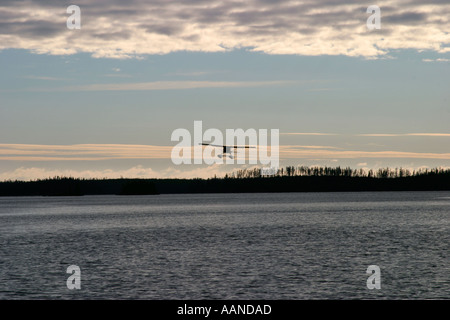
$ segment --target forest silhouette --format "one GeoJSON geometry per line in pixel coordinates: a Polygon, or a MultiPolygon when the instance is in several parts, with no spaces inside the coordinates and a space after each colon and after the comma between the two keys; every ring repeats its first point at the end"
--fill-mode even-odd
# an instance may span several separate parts
{"type": "Polygon", "coordinates": [[[0,182],[0,196],[72,196],[95,195],[149,195],[183,193],[239,193],[280,192],[328,192],[363,191],[419,191],[450,190],[450,169],[435,168],[412,171],[401,168],[392,169],[386,168],[375,170],[369,170],[334,167],[321,167],[290,166],[279,169],[275,175],[262,177],[260,168],[238,170],[219,178],[196,179],[89,179],[57,176],[52,178],[27,181],[11,180],[0,182]]]}

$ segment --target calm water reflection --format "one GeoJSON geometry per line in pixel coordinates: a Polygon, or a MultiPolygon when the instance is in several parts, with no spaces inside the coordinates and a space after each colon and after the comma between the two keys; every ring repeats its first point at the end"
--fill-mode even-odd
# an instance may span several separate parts
{"type": "Polygon", "coordinates": [[[450,267],[448,255],[450,240],[450,192],[367,192],[359,193],[212,194],[204,195],[114,196],[0,198],[0,299],[8,299],[242,299],[423,299],[450,298],[450,267]],[[381,290],[369,290],[366,285],[367,277],[366,270],[369,265],[378,265],[381,269],[381,290]],[[66,268],[77,264],[81,269],[81,290],[68,290],[66,268]]]}

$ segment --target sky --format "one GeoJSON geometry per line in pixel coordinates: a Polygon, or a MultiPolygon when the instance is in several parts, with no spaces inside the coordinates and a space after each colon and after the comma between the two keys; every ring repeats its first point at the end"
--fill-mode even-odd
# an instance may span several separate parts
{"type": "Polygon", "coordinates": [[[193,133],[195,121],[202,121],[203,129],[256,129],[279,130],[279,150],[280,166],[336,166],[368,169],[404,167],[413,170],[421,168],[450,167],[450,3],[446,0],[419,1],[415,0],[379,1],[324,0],[272,1],[268,0],[226,1],[204,0],[167,1],[76,0],[72,2],[52,0],[1,0],[0,5],[0,180],[26,180],[51,177],[58,175],[89,178],[139,177],[144,178],[184,178],[221,176],[241,168],[253,168],[254,164],[175,165],[171,159],[171,152],[176,144],[170,137],[176,129],[183,128],[193,133]],[[373,4],[380,8],[381,29],[369,29],[367,8],[373,4]],[[80,7],[80,29],[69,29],[66,22],[75,17],[67,9],[71,4],[80,7]]]}

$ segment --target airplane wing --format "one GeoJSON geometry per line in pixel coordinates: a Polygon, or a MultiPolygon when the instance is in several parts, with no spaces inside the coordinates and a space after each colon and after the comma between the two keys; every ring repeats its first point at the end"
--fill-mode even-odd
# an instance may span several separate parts
{"type": "Polygon", "coordinates": [[[227,146],[225,147],[236,148],[256,148],[253,146],[238,146],[234,145],[236,146],[227,146]]]}
{"type": "Polygon", "coordinates": [[[223,145],[218,145],[206,143],[198,143],[201,145],[206,145],[204,146],[208,145],[218,147],[223,147],[223,145]]]}
{"type": "Polygon", "coordinates": [[[208,145],[217,147],[230,148],[256,148],[253,146],[239,146],[235,145],[231,146],[223,145],[219,145],[204,143],[200,143],[200,145],[208,145]]]}

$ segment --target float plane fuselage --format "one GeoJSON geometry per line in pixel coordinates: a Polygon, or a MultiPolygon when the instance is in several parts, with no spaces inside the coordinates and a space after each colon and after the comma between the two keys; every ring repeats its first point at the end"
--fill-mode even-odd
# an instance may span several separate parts
{"type": "Polygon", "coordinates": [[[244,148],[256,148],[252,146],[247,146],[229,145],[231,146],[225,145],[218,145],[206,143],[200,143],[200,145],[217,147],[221,147],[223,151],[222,150],[222,154],[219,154],[218,157],[220,158],[228,156],[232,159],[233,159],[233,153],[231,150],[231,149],[244,148]]]}

